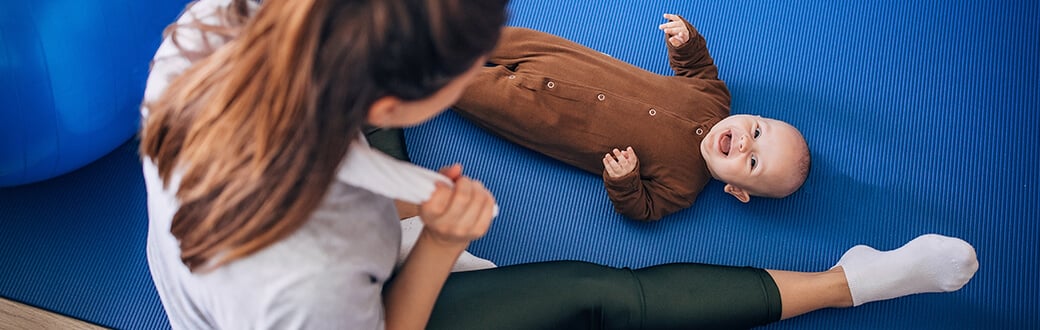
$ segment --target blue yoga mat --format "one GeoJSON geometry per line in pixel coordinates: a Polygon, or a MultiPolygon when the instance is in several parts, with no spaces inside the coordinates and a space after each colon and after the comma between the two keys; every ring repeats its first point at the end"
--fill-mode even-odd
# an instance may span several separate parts
{"type": "Polygon", "coordinates": [[[460,161],[469,175],[486,181],[503,209],[487,236],[473,244],[470,251],[503,265],[551,259],[573,259],[630,267],[684,261],[815,271],[829,269],[846,249],[859,243],[890,250],[921,234],[936,233],[963,238],[976,247],[981,267],[974,280],[957,293],[925,294],[843,310],[826,310],[775,324],[768,328],[917,329],[1040,328],[1038,272],[1040,157],[1038,84],[1040,29],[1036,2],[1008,1],[981,3],[962,1],[844,3],[823,1],[756,2],[752,1],[696,2],[638,1],[576,2],[515,1],[510,24],[557,34],[654,72],[670,75],[662,33],[656,28],[665,12],[683,15],[706,36],[710,50],[733,95],[733,112],[763,115],[788,121],[802,130],[812,149],[813,167],[805,187],[783,200],[754,199],[746,206],[725,194],[717,181],[710,184],[693,207],[651,225],[627,220],[613,212],[598,176],[585,173],[496,138],[450,112],[405,133],[414,162],[433,168],[460,161]]]}
{"type": "MultiPolygon", "coordinates": [[[[803,130],[813,152],[813,167],[806,185],[791,197],[779,200],[755,199],[745,205],[723,193],[718,181],[710,184],[693,207],[654,223],[637,223],[614,213],[598,178],[498,139],[449,112],[405,132],[412,160],[431,169],[461,161],[467,174],[483,180],[495,194],[502,210],[486,237],[471,244],[471,252],[502,265],[569,258],[631,268],[680,261],[814,271],[829,269],[845,250],[859,243],[890,250],[923,233],[937,233],[964,238],[976,247],[981,267],[973,280],[957,293],[923,294],[848,309],[820,311],[765,327],[779,329],[1040,329],[1040,227],[1040,134],[1040,11],[1035,1],[955,1],[846,3],[815,0],[774,3],[753,2],[598,1],[594,2],[513,1],[510,24],[555,33],[657,73],[669,74],[662,37],[656,28],[665,12],[683,15],[707,37],[708,45],[733,95],[733,112],[758,114],[788,121],[803,130]]],[[[0,189],[0,296],[110,327],[125,329],[168,328],[144,258],[146,219],[143,182],[133,140],[107,156],[76,172],[37,184],[0,189]]]]}

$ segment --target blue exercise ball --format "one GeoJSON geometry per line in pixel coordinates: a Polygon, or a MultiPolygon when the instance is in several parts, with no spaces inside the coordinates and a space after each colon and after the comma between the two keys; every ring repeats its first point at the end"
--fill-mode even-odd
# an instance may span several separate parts
{"type": "Polygon", "coordinates": [[[186,4],[187,0],[58,0],[34,1],[0,0],[0,128],[0,187],[19,185],[48,179],[70,172],[98,159],[133,137],[139,127],[139,108],[151,59],[160,42],[163,29],[176,18],[186,4]]]}

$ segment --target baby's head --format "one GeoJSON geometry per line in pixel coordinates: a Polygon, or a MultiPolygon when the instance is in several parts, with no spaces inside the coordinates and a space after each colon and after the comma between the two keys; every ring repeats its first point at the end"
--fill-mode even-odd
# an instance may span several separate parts
{"type": "Polygon", "coordinates": [[[798,189],[804,182],[808,174],[810,163],[809,149],[804,138],[796,128],[786,122],[752,115],[731,115],[712,127],[701,143],[700,150],[710,173],[714,178],[726,183],[725,191],[745,203],[753,196],[776,198],[786,197],[798,189]]]}

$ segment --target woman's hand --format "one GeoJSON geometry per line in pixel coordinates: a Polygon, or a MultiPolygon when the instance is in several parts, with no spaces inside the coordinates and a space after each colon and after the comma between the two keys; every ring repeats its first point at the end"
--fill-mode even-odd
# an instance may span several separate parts
{"type": "Polygon", "coordinates": [[[484,235],[490,226],[495,204],[495,200],[488,190],[478,181],[462,176],[462,167],[456,164],[439,171],[454,182],[453,187],[439,182],[429,200],[419,206],[419,216],[425,225],[414,247],[394,278],[384,290],[387,329],[421,329],[425,327],[437,297],[449,274],[452,266],[471,241],[484,235]]]}
{"type": "Polygon", "coordinates": [[[604,154],[603,162],[605,169],[610,177],[617,178],[624,176],[634,171],[638,163],[638,159],[632,147],[629,147],[623,151],[615,148],[611,153],[604,154]]]}
{"type": "Polygon", "coordinates": [[[684,22],[679,16],[672,14],[664,14],[663,17],[669,20],[669,22],[659,25],[659,29],[666,33],[670,44],[675,47],[679,47],[689,41],[690,37],[690,32],[684,22]]]}
{"type": "Polygon", "coordinates": [[[439,183],[437,187],[429,200],[421,205],[419,211],[420,217],[424,224],[422,235],[426,235],[433,241],[447,247],[459,248],[459,252],[465,249],[469,242],[483,236],[489,228],[492,220],[495,203],[495,199],[480,181],[462,176],[462,165],[456,164],[441,169],[440,172],[454,181],[454,187],[439,183]]]}

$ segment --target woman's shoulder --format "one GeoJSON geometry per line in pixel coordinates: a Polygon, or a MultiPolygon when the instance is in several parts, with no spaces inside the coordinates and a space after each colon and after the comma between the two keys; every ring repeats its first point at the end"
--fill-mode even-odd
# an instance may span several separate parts
{"type": "MultiPolygon", "coordinates": [[[[219,33],[220,27],[226,24],[226,20],[221,17],[229,10],[230,0],[201,0],[189,4],[174,23],[170,25],[164,33],[162,41],[153,58],[146,86],[144,99],[146,103],[155,100],[161,95],[172,80],[179,76],[195,62],[210,55],[218,48],[227,43],[230,38],[223,33],[219,33]]],[[[148,116],[147,107],[142,107],[142,116],[148,116]]]]}

